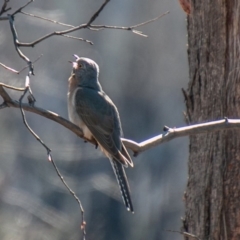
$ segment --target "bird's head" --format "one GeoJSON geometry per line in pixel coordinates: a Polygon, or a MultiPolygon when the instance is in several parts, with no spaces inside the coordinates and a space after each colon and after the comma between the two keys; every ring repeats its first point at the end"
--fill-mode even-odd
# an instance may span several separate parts
{"type": "Polygon", "coordinates": [[[76,60],[75,62],[72,62],[73,66],[73,70],[72,71],[76,78],[80,80],[78,81],[86,81],[95,79],[96,81],[98,78],[99,72],[99,68],[97,63],[90,59],[89,58],[79,57],[76,55],[73,56],[77,59],[76,60]]]}

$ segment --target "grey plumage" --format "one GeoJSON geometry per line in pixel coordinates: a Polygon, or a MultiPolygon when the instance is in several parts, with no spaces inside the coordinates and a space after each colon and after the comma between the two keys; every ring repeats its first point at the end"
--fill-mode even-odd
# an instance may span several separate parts
{"type": "Polygon", "coordinates": [[[123,199],[127,209],[133,212],[133,208],[130,195],[130,190],[125,172],[123,167],[127,167],[129,165],[133,167],[133,162],[121,140],[122,131],[120,119],[118,111],[116,107],[109,97],[104,92],[98,80],[99,71],[99,67],[93,60],[86,58],[77,58],[77,61],[73,65],[73,71],[69,80],[68,105],[69,116],[70,120],[81,128],[82,128],[85,138],[94,140],[109,159],[114,171],[119,184],[123,199]]]}

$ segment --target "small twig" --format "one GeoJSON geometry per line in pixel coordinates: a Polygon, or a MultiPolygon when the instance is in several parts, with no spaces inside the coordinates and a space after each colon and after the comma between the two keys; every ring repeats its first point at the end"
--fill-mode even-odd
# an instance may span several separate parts
{"type": "MultiPolygon", "coordinates": [[[[1,66],[6,69],[14,73],[19,74],[24,70],[29,67],[28,65],[24,67],[20,70],[18,71],[5,65],[2,63],[0,63],[0,67],[1,66]]],[[[32,62],[32,64],[38,61],[43,55],[42,53],[37,59],[32,62]]]]}
{"type": "MultiPolygon", "coordinates": [[[[57,35],[64,35],[68,33],[70,33],[83,28],[87,28],[98,16],[100,13],[110,0],[105,0],[105,1],[102,5],[98,10],[97,12],[92,15],[94,16],[92,16],[87,24],[83,24],[76,27],[73,27],[69,29],[62,31],[56,31],[48,34],[42,37],[31,43],[23,43],[17,42],[17,46],[28,47],[30,46],[33,47],[38,43],[52,36],[57,35]]],[[[23,7],[25,7],[27,4],[26,5],[19,9],[14,13],[21,11],[23,7]]],[[[27,3],[31,3],[32,0],[31,1],[27,3]]],[[[15,31],[16,33],[16,30],[15,31]]]]}
{"type": "MultiPolygon", "coordinates": [[[[28,91],[34,99],[31,89],[29,85],[29,75],[32,73],[28,73],[30,74],[26,77],[26,87],[24,88],[16,88],[8,85],[2,84],[0,86],[19,91],[23,91],[23,93],[20,98],[19,101],[19,108],[20,108],[24,124],[26,127],[30,132],[36,139],[36,140],[40,142],[42,146],[46,149],[49,162],[50,161],[51,161],[60,179],[68,190],[78,203],[79,205],[82,217],[81,229],[83,232],[83,237],[85,240],[86,232],[86,228],[85,230],[86,223],[84,219],[84,210],[80,200],[75,193],[68,185],[61,174],[54,161],[51,155],[51,150],[40,138],[32,129],[27,122],[22,101],[25,95],[26,95],[28,91]]],[[[0,105],[0,109],[5,107],[9,106],[8,103],[12,101],[9,95],[5,92],[7,94],[3,94],[4,92],[5,91],[0,91],[1,95],[4,99],[4,104],[0,105]]]]}
{"type": "Polygon", "coordinates": [[[94,14],[90,19],[87,24],[87,26],[91,25],[92,22],[97,18],[100,13],[108,3],[110,0],[105,0],[105,1],[101,6],[94,14]]]}
{"type": "Polygon", "coordinates": [[[144,37],[148,36],[142,33],[142,32],[135,29],[139,27],[155,21],[161,18],[170,12],[168,11],[166,12],[157,17],[147,21],[132,26],[126,27],[118,26],[98,25],[91,25],[92,22],[97,18],[100,13],[110,0],[106,0],[101,6],[97,12],[91,17],[88,23],[82,24],[78,26],[74,26],[69,24],[58,22],[58,21],[28,13],[21,11],[20,12],[25,15],[37,18],[54,23],[59,25],[66,26],[70,27],[71,28],[61,31],[57,31],[47,34],[32,42],[28,43],[18,42],[18,46],[25,47],[32,47],[50,37],[58,35],[67,36],[67,37],[87,42],[88,43],[92,44],[92,42],[88,40],[85,40],[81,38],[77,38],[72,36],[66,35],[66,34],[85,28],[96,31],[104,29],[114,29],[131,31],[133,33],[144,37]]]}
{"type": "Polygon", "coordinates": [[[23,109],[23,108],[22,104],[23,105],[22,101],[24,97],[29,91],[29,84],[24,90],[22,95],[20,97],[19,102],[19,106],[21,111],[23,122],[26,127],[29,131],[36,139],[36,140],[40,142],[42,146],[46,149],[48,155],[48,157],[51,151],[50,147],[49,149],[48,147],[41,139],[32,129],[29,125],[26,119],[25,113],[23,109]]]}
{"type": "Polygon", "coordinates": [[[161,18],[169,13],[169,11],[166,12],[159,16],[150,20],[144,22],[139,24],[133,25],[132,28],[137,28],[144,25],[148,24],[157,20],[161,18]]]}
{"type": "MultiPolygon", "coordinates": [[[[169,10],[161,15],[155,18],[139,24],[128,27],[115,26],[99,25],[89,25],[88,29],[95,31],[97,31],[105,29],[125,30],[131,31],[136,34],[144,37],[148,37],[140,31],[135,30],[135,28],[142,26],[157,20],[169,13],[169,10]]],[[[54,23],[59,25],[66,26],[71,28],[75,28],[77,27],[69,24],[58,22],[58,21],[47,18],[46,18],[32,14],[21,11],[21,13],[25,14],[25,15],[37,18],[54,23]]],[[[76,38],[74,37],[70,36],[72,37],[70,38],[76,38]]],[[[76,39],[81,40],[83,39],[78,39],[78,38],[76,39]]]]}
{"type": "Polygon", "coordinates": [[[91,45],[93,45],[93,42],[89,40],[81,38],[76,37],[74,36],[68,35],[62,34],[64,35],[60,35],[68,38],[70,38],[78,40],[83,41],[90,44],[91,45]]]}
{"type": "Polygon", "coordinates": [[[1,63],[0,62],[0,66],[1,66],[6,69],[12,72],[19,74],[19,71],[16,70],[5,65],[1,63]]]}
{"type": "MultiPolygon", "coordinates": [[[[36,63],[43,55],[44,54],[42,54],[38,56],[37,59],[30,63],[32,64],[36,63]]],[[[19,74],[24,70],[30,66],[28,65],[24,67],[17,73],[19,74]]],[[[34,75],[34,74],[33,73],[33,75],[34,75]]]]}
{"type": "Polygon", "coordinates": [[[27,16],[29,16],[43,20],[51,22],[55,24],[56,24],[72,28],[75,27],[75,26],[59,22],[58,21],[47,18],[33,14],[21,11],[19,12],[27,16]]]}
{"type": "Polygon", "coordinates": [[[195,239],[200,240],[200,238],[193,234],[187,232],[183,232],[174,230],[167,230],[165,231],[176,233],[182,234],[183,236],[195,239]]]}
{"type": "Polygon", "coordinates": [[[4,13],[9,12],[7,11],[11,10],[11,7],[7,8],[7,5],[10,0],[4,0],[4,2],[0,11],[0,16],[4,13]]]}
{"type": "Polygon", "coordinates": [[[83,239],[85,239],[86,235],[86,222],[84,216],[84,209],[80,200],[76,194],[68,185],[64,179],[62,175],[56,165],[52,157],[51,156],[51,161],[53,166],[55,169],[57,173],[57,174],[62,182],[77,202],[79,206],[81,213],[82,218],[81,229],[83,233],[83,239]]]}
{"type": "MultiPolygon", "coordinates": [[[[33,66],[32,62],[26,57],[28,56],[25,56],[19,48],[19,44],[17,32],[14,24],[14,16],[12,15],[8,15],[10,26],[12,33],[14,45],[17,52],[22,59],[26,62],[27,62],[27,63],[29,67],[29,69],[32,75],[34,75],[33,66]]],[[[32,3],[33,0],[31,0],[32,3]]]]}
{"type": "Polygon", "coordinates": [[[22,9],[23,9],[33,2],[35,0],[29,0],[27,3],[18,9],[13,13],[11,15],[13,16],[22,11],[22,9]]]}

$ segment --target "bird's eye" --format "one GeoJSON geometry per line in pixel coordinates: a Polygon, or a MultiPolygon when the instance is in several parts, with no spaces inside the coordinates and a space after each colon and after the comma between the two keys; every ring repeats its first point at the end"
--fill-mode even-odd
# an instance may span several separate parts
{"type": "Polygon", "coordinates": [[[78,66],[79,68],[83,68],[83,64],[79,63],[78,66]]]}

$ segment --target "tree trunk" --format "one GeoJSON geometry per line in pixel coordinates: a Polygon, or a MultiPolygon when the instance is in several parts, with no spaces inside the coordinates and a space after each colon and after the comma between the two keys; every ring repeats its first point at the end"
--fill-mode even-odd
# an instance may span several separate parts
{"type": "MultiPolygon", "coordinates": [[[[187,113],[188,119],[190,124],[212,121],[226,117],[231,118],[240,118],[240,6],[240,0],[209,0],[203,1],[195,0],[191,0],[191,13],[188,17],[188,42],[189,46],[188,55],[189,60],[190,82],[188,88],[186,100],[187,113]]],[[[195,235],[202,240],[210,239],[239,240],[240,234],[240,132],[236,130],[231,130],[199,135],[190,137],[189,176],[185,198],[186,208],[184,224],[184,230],[195,235]]]]}

